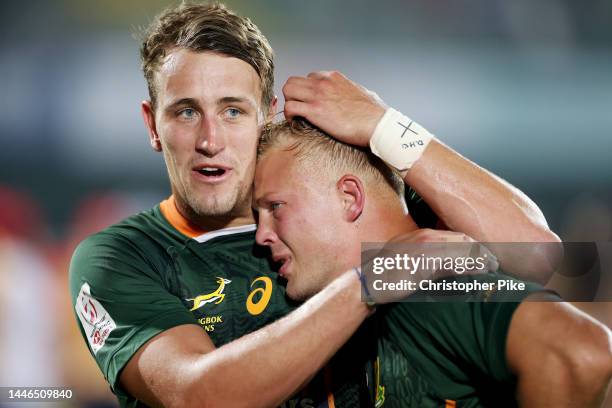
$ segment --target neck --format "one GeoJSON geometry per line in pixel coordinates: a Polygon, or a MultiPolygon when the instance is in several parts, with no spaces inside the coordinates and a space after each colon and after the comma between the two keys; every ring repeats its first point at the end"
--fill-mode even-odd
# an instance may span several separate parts
{"type": "Polygon", "coordinates": [[[387,202],[381,202],[373,203],[372,207],[365,216],[363,226],[360,230],[360,237],[362,242],[386,242],[397,236],[411,232],[419,228],[410,215],[405,213],[399,200],[396,205],[391,205],[387,202]]]}
{"type": "Polygon", "coordinates": [[[363,243],[384,243],[389,241],[393,238],[410,232],[419,228],[409,215],[405,213],[402,205],[398,200],[397,205],[390,205],[391,200],[377,200],[376,204],[371,202],[362,214],[359,222],[355,224],[352,230],[345,233],[349,234],[353,233],[356,234],[355,238],[347,241],[343,247],[338,251],[346,255],[341,258],[343,263],[338,265],[338,274],[361,263],[361,251],[363,243]]]}
{"type": "Polygon", "coordinates": [[[184,219],[188,223],[195,229],[201,230],[207,232],[226,228],[252,224],[254,224],[255,220],[252,211],[249,209],[241,213],[216,215],[201,215],[196,213],[191,207],[184,203],[183,203],[175,197],[174,202],[176,210],[184,219]]]}

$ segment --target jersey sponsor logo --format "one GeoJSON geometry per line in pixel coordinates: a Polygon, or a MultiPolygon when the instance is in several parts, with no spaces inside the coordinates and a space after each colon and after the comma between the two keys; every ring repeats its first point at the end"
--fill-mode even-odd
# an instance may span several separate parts
{"type": "Polygon", "coordinates": [[[116,323],[101,304],[94,298],[91,295],[90,287],[88,283],[84,283],[81,287],[75,305],[75,310],[85,332],[89,344],[95,356],[100,349],[101,349],[109,335],[116,327],[116,323]]]}
{"type": "Polygon", "coordinates": [[[188,301],[193,301],[193,306],[189,311],[193,311],[197,309],[208,303],[213,303],[218,304],[223,301],[225,296],[224,292],[225,286],[231,282],[230,280],[219,277],[217,277],[218,288],[214,291],[208,294],[204,294],[190,299],[185,299],[188,301]]]}
{"type": "Polygon", "coordinates": [[[247,311],[252,315],[259,315],[264,311],[268,304],[270,300],[272,294],[273,286],[270,277],[262,276],[252,281],[251,286],[252,287],[257,284],[258,284],[256,288],[250,292],[249,296],[247,297],[246,304],[247,311]],[[258,300],[254,300],[257,294],[259,294],[258,300]],[[259,283],[263,283],[263,288],[259,283]]]}

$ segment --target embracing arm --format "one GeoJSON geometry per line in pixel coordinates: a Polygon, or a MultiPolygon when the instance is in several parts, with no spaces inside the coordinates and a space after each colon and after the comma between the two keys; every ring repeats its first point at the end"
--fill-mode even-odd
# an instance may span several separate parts
{"type": "Polygon", "coordinates": [[[182,325],[165,331],[148,341],[130,360],[122,372],[120,379],[122,386],[135,397],[152,406],[183,407],[264,407],[278,405],[288,398],[310,379],[352,334],[369,314],[368,309],[361,300],[360,282],[354,271],[349,271],[338,278],[323,290],[289,315],[259,330],[216,349],[210,339],[202,329],[195,325],[182,325]]]}
{"type": "Polygon", "coordinates": [[[539,245],[521,246],[519,256],[512,252],[512,248],[505,246],[497,246],[495,252],[503,270],[520,278],[545,282],[554,270],[559,248],[554,243],[560,242],[558,237],[549,229],[544,216],[536,204],[518,189],[499,177],[477,165],[434,138],[410,170],[403,172],[404,179],[427,203],[449,229],[463,232],[480,242],[504,242],[543,243],[539,245]]]}
{"type": "MultiPolygon", "coordinates": [[[[462,232],[481,242],[547,242],[558,243],[559,239],[549,228],[543,215],[537,205],[518,189],[472,162],[434,138],[411,169],[402,173],[404,179],[425,201],[448,228],[462,232]]],[[[301,116],[343,142],[368,147],[373,131],[387,108],[378,96],[350,80],[338,72],[315,72],[305,77],[290,77],[283,89],[285,100],[285,116],[289,119],[295,116],[301,116]]],[[[506,272],[531,280],[546,281],[553,270],[558,248],[553,245],[536,245],[531,247],[532,254],[521,253],[520,259],[510,253],[496,252],[501,266],[506,272]],[[529,265],[524,264],[526,259],[530,260],[529,265]]]]}

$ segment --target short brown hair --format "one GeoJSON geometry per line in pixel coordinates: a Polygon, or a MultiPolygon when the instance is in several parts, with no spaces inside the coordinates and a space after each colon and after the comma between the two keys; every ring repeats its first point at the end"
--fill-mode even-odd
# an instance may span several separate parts
{"type": "Polygon", "coordinates": [[[398,171],[389,167],[379,158],[373,154],[368,149],[347,144],[337,140],[304,119],[298,118],[291,121],[284,121],[264,126],[258,147],[258,158],[262,157],[265,153],[274,148],[294,152],[296,159],[309,164],[314,164],[331,172],[351,172],[370,180],[377,184],[386,183],[403,201],[404,193],[404,182],[398,171]]]}
{"type": "Polygon", "coordinates": [[[175,48],[183,48],[197,52],[211,51],[240,59],[252,66],[260,77],[261,83],[263,109],[266,114],[274,94],[274,75],[273,51],[267,40],[255,24],[245,17],[238,16],[222,4],[192,4],[183,2],[177,6],[167,9],[157,16],[144,32],[140,52],[142,69],[146,80],[151,101],[155,108],[157,95],[155,85],[154,76],[161,62],[168,52],[175,48]]]}

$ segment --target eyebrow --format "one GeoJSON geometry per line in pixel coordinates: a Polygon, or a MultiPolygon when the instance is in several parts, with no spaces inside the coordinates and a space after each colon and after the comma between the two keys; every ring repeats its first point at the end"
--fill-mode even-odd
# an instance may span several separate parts
{"type": "Polygon", "coordinates": [[[252,206],[255,210],[256,209],[263,207],[265,204],[270,202],[269,195],[274,194],[274,193],[267,192],[259,197],[255,198],[254,196],[252,202],[252,206]]]}
{"type": "Polygon", "coordinates": [[[254,198],[252,201],[252,207],[255,211],[256,210],[262,207],[262,201],[264,201],[264,197],[260,197],[256,199],[254,198]]]}
{"type": "Polygon", "coordinates": [[[164,110],[165,112],[171,111],[182,105],[195,106],[200,106],[195,98],[182,98],[178,100],[173,102],[165,107],[164,110]]]}
{"type": "Polygon", "coordinates": [[[238,103],[246,103],[256,110],[257,108],[256,104],[253,102],[251,98],[243,97],[229,96],[221,98],[217,102],[217,104],[238,103]]]}
{"type": "MultiPolygon", "coordinates": [[[[257,110],[257,106],[251,99],[246,97],[227,96],[221,98],[216,101],[217,105],[229,104],[230,103],[245,103],[252,107],[253,109],[257,110]]],[[[198,101],[194,98],[182,98],[175,101],[165,107],[164,111],[171,111],[175,109],[180,106],[186,105],[193,106],[199,106],[198,101]]]]}

